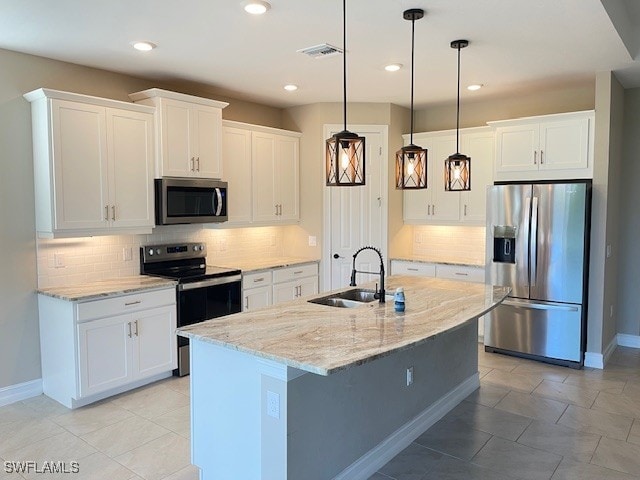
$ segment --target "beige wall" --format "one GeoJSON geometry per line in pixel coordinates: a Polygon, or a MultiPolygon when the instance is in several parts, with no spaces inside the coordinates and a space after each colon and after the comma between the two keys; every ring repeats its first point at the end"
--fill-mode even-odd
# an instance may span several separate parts
{"type": "Polygon", "coordinates": [[[624,219],[619,226],[619,245],[617,251],[619,273],[618,278],[618,297],[617,332],[632,335],[640,336],[640,297],[638,293],[638,278],[640,278],[640,254],[638,250],[638,240],[640,236],[640,215],[638,215],[638,205],[640,205],[640,190],[637,185],[640,178],[640,88],[634,88],[625,91],[623,147],[622,162],[619,172],[623,173],[620,180],[620,218],[624,219]]]}
{"type": "Polygon", "coordinates": [[[587,352],[603,354],[616,334],[616,321],[610,310],[617,300],[617,269],[616,265],[619,216],[619,198],[618,194],[619,182],[616,173],[620,171],[622,123],[624,112],[624,90],[612,72],[599,72],[596,77],[596,97],[595,152],[593,187],[590,263],[588,327],[587,332],[587,352]],[[606,257],[607,245],[611,245],[612,253],[611,258],[606,257]]]}
{"type": "Polygon", "coordinates": [[[152,87],[165,88],[227,101],[231,103],[222,113],[225,118],[277,127],[281,127],[282,110],[246,102],[216,96],[214,91],[190,84],[166,84],[4,50],[0,50],[0,63],[2,70],[0,78],[0,164],[2,168],[0,178],[0,264],[2,268],[0,281],[0,388],[40,378],[39,339],[35,290],[37,285],[31,126],[30,104],[21,97],[26,92],[41,87],[45,87],[128,101],[128,93],[152,87]]]}
{"type": "MultiPolygon", "coordinates": [[[[486,98],[482,100],[474,100],[472,92],[465,92],[461,94],[461,101],[460,124],[461,128],[483,126],[489,121],[584,110],[590,110],[594,108],[595,89],[595,82],[569,84],[562,87],[536,91],[528,94],[520,94],[507,97],[486,98]]],[[[431,106],[425,109],[421,109],[416,112],[416,132],[433,131],[455,128],[456,122],[456,102],[449,102],[445,104],[431,106]]]]}

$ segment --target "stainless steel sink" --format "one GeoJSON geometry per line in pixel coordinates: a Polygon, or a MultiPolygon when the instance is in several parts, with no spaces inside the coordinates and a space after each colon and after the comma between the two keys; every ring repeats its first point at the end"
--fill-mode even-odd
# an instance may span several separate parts
{"type": "MultiPolygon", "coordinates": [[[[324,305],[343,308],[351,308],[360,306],[375,301],[379,301],[374,296],[376,291],[368,289],[357,288],[314,299],[309,300],[310,303],[314,303],[324,305]]],[[[393,301],[393,296],[391,295],[385,295],[386,301],[393,301]]]]}

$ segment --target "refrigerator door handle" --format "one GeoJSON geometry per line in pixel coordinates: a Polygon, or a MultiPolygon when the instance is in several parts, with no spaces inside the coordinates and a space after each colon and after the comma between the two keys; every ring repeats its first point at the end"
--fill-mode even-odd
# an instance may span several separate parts
{"type": "Polygon", "coordinates": [[[531,198],[526,196],[525,200],[524,223],[523,221],[524,228],[523,237],[524,237],[523,241],[526,242],[527,247],[526,256],[527,254],[526,263],[526,268],[519,268],[518,270],[520,279],[518,283],[525,286],[529,287],[530,277],[530,247],[529,242],[530,228],[531,206],[531,198]],[[522,281],[522,276],[524,278],[522,281]]]}
{"type": "Polygon", "coordinates": [[[512,300],[507,299],[502,302],[503,305],[521,308],[525,308],[539,310],[551,310],[562,311],[575,312],[579,310],[579,306],[564,305],[552,304],[540,303],[520,302],[512,300]]]}
{"type": "Polygon", "coordinates": [[[538,197],[533,197],[532,201],[531,224],[531,232],[530,255],[530,285],[535,287],[537,278],[537,240],[538,218],[538,197]]]}

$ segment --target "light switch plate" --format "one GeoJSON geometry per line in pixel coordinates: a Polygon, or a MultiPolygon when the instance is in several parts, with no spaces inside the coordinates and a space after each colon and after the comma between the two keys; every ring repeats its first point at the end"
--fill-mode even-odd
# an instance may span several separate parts
{"type": "Polygon", "coordinates": [[[313,247],[317,246],[317,237],[315,236],[309,236],[308,239],[308,245],[312,247],[313,247]]]}

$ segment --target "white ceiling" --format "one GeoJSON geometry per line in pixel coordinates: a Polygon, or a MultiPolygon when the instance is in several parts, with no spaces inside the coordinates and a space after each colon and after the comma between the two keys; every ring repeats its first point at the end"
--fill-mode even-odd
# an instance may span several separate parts
{"type": "MultiPolygon", "coordinates": [[[[0,48],[161,80],[189,80],[213,86],[225,95],[280,107],[342,100],[342,56],[319,59],[309,58],[295,51],[324,42],[342,47],[342,0],[269,0],[273,8],[264,16],[250,16],[242,8],[242,0],[120,0],[98,1],[76,0],[0,0],[0,48]],[[131,41],[148,39],[159,47],[146,55],[131,48],[131,41]],[[299,91],[290,94],[282,88],[287,82],[299,85],[299,91]]],[[[462,51],[462,84],[481,83],[486,87],[475,93],[463,91],[463,99],[505,96],[558,85],[592,80],[597,70],[619,70],[625,88],[640,86],[640,70],[632,59],[636,54],[628,39],[638,32],[636,0],[347,0],[348,102],[389,102],[407,106],[409,101],[411,23],[401,17],[407,8],[424,8],[427,15],[416,23],[415,106],[451,101],[455,98],[456,52],[448,46],[453,39],[467,38],[471,45],[462,51]],[[396,73],[384,72],[383,65],[393,62],[403,63],[406,68],[396,73]]]]}

